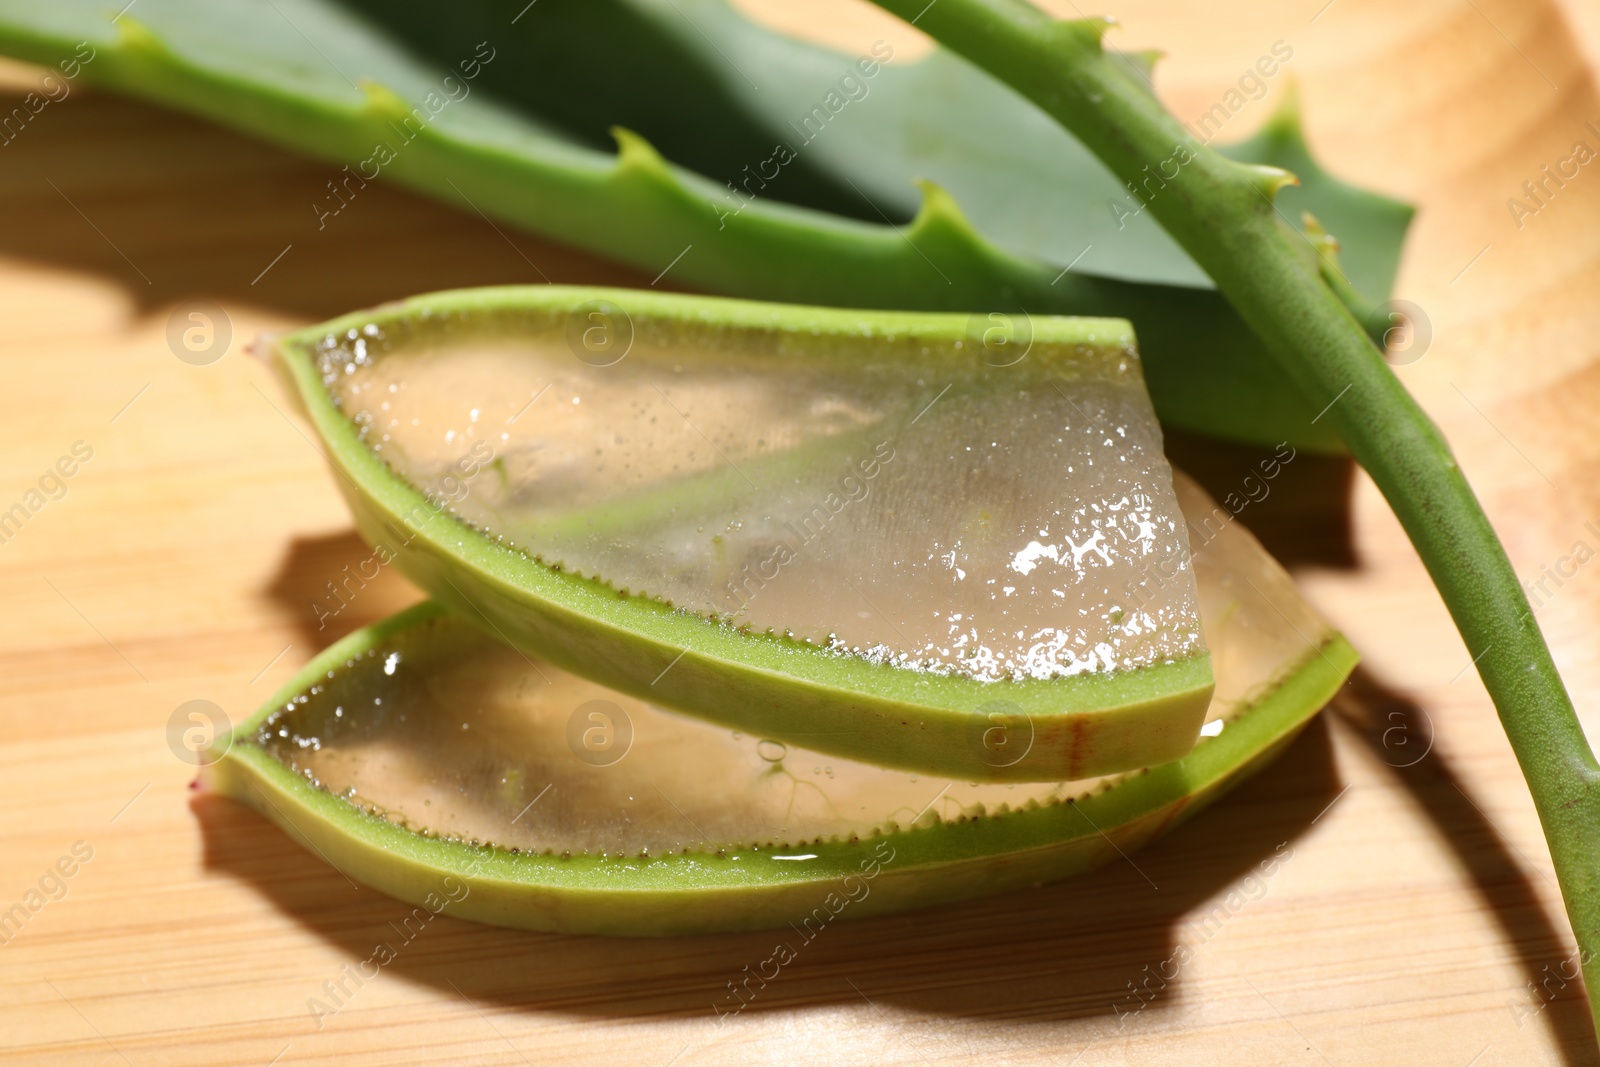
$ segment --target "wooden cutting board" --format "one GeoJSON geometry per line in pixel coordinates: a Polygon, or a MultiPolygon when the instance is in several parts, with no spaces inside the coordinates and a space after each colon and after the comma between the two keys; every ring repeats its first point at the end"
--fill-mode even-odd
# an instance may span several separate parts
{"type": "MultiPolygon", "coordinates": [[[[770,934],[625,941],[511,933],[442,917],[408,942],[391,925],[408,909],[344,878],[249,811],[189,793],[194,770],[172,755],[165,730],[175,707],[203,698],[242,718],[322,646],[419,595],[387,573],[320,629],[311,603],[363,550],[319,456],[246,346],[256,336],[394,297],[443,287],[538,280],[644,285],[649,279],[377,184],[320,232],[311,206],[334,171],[193,121],[77,88],[0,150],[0,511],[24,502],[30,518],[0,550],[0,909],[40,904],[0,948],[0,1060],[34,1064],[582,1063],[587,1064],[1403,1064],[1407,1067],[1590,1062],[1587,1013],[1572,975],[1572,942],[1533,809],[1469,658],[1405,540],[1367,479],[1340,462],[1300,458],[1244,517],[1367,657],[1354,683],[1278,763],[1179,834],[1100,872],[1060,886],[831,929],[732,1023],[719,1026],[709,1008],[735,974],[770,953],[770,934]],[[166,331],[201,300],[220,305],[233,332],[227,356],[201,367],[175,359],[166,331]],[[358,987],[344,976],[382,941],[398,946],[394,961],[358,987]],[[347,1004],[319,1020],[308,1003],[343,978],[347,1004]],[[1266,879],[1251,871],[1274,852],[1289,857],[1266,879]]],[[[1600,8],[1555,0],[1283,0],[1114,3],[1125,46],[1167,49],[1158,84],[1183,118],[1204,113],[1274,41],[1290,44],[1313,142],[1334,169],[1422,206],[1398,288],[1428,313],[1434,337],[1421,358],[1396,370],[1445,427],[1524,576],[1544,583],[1539,614],[1586,723],[1599,723],[1600,549],[1600,269],[1600,164],[1586,167],[1521,216],[1506,205],[1600,127],[1600,8]]],[[[852,50],[883,36],[910,62],[916,34],[853,3],[749,3],[768,17],[852,50]]],[[[1224,493],[1250,469],[1250,451],[1183,440],[1173,448],[1224,493]]],[[[0,111],[16,106],[37,72],[5,68],[0,111]]],[[[1268,115],[1271,97],[1232,119],[1241,134],[1268,115]]]]}

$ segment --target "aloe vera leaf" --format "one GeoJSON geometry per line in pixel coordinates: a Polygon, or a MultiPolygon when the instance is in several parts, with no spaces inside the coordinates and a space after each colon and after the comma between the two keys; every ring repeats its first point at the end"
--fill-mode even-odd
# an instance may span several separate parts
{"type": "MultiPolygon", "coordinates": [[[[412,57],[372,25],[338,8],[312,0],[288,0],[272,5],[147,0],[112,24],[95,0],[40,4],[0,1],[0,50],[53,65],[85,41],[96,52],[81,68],[82,78],[191,112],[351,167],[339,177],[346,195],[358,197],[363,175],[380,174],[538,232],[655,272],[671,264],[674,281],[735,295],[834,305],[1100,315],[1130,318],[1139,328],[1154,403],[1163,419],[1177,426],[1261,444],[1291,443],[1310,450],[1339,450],[1338,441],[1225,302],[1212,291],[1097,277],[1008,252],[980,236],[945,193],[927,186],[915,221],[903,227],[875,225],[758,197],[724,225],[727,190],[721,183],[667,164],[640,138],[619,133],[621,152],[615,156],[578,142],[535,115],[494,101],[457,79],[470,94],[403,132],[413,107],[439,101],[448,71],[412,57]],[[392,145],[393,159],[379,163],[378,144],[392,145]]],[[[308,205],[308,226],[335,225],[339,200],[319,188],[308,205]]],[[[935,158],[907,155],[901,174],[942,173],[935,158]]],[[[1393,249],[1400,235],[1391,220],[1375,228],[1371,247],[1393,249]]],[[[1095,199],[1066,217],[1110,215],[1103,201],[1095,199]]],[[[1077,150],[1058,135],[1051,161],[1077,150]]],[[[974,187],[974,197],[998,196],[1010,210],[1015,190],[986,194],[974,187]]],[[[768,33],[767,48],[805,50],[768,33]]],[[[1051,203],[1054,189],[1044,188],[1036,199],[1051,203]]],[[[915,103],[915,85],[900,95],[915,103]]],[[[1392,251],[1372,254],[1392,264],[1392,251]]]]}
{"type": "Polygon", "coordinates": [[[1078,778],[1178,759],[1193,745],[1211,690],[1209,659],[1200,638],[1186,543],[1126,322],[1036,318],[1026,358],[993,368],[962,316],[818,309],[644,292],[542,286],[440,293],[345,318],[279,339],[277,366],[323,442],[362,532],[424,589],[527,651],[622,690],[746,730],[879,764],[995,781],[1078,778]],[[663,511],[660,526],[629,539],[505,545],[504,515],[520,522],[519,495],[502,500],[471,487],[499,459],[530,472],[516,477],[570,529],[572,509],[609,506],[684,475],[732,467],[758,503],[731,502],[715,525],[696,531],[688,513],[663,511]],[[826,439],[832,426],[845,433],[880,427],[879,450],[838,471],[780,459],[777,470],[808,469],[809,483],[759,482],[766,456],[826,439]],[[625,309],[633,349],[619,365],[590,367],[566,347],[597,301],[625,309]],[[1034,737],[1024,756],[998,762],[977,742],[985,714],[1017,715],[1034,737]],[[869,484],[874,504],[835,505],[827,494],[848,475],[869,484]],[[805,526],[815,506],[838,516],[826,530],[805,526]]]}
{"type": "Polygon", "coordinates": [[[1391,294],[1404,234],[1415,212],[1414,207],[1339,180],[1320,167],[1304,139],[1297,91],[1293,93],[1258,132],[1244,141],[1219,148],[1221,155],[1240,163],[1279,168],[1295,175],[1297,183],[1279,189],[1273,201],[1286,219],[1301,223],[1301,231],[1314,243],[1330,234],[1338,235],[1325,259],[1332,257],[1330,271],[1346,291],[1338,295],[1381,345],[1384,332],[1396,324],[1379,304],[1391,294]]]}
{"type": "MultiPolygon", "coordinates": [[[[1328,418],[1388,501],[1436,585],[1478,669],[1527,782],[1547,840],[1579,952],[1593,1020],[1600,1023],[1600,769],[1512,565],[1442,434],[1385,364],[1371,339],[1326,276],[1327,261],[1277,215],[1272,199],[1294,177],[1279,170],[1225,160],[1200,145],[1101,47],[1107,19],[1060,22],[1023,0],[942,0],[918,25],[1002,78],[1075,133],[1118,174],[1132,175],[1181,146],[1191,156],[1181,171],[1181,195],[1156,199],[1151,209],[1212,277],[1307,394],[1326,398],[1328,418]]],[[[874,0],[905,19],[920,16],[917,3],[874,0]]]]}
{"type": "MultiPolygon", "coordinates": [[[[677,164],[739,188],[723,193],[727,209],[755,195],[880,222],[879,209],[904,222],[917,212],[916,182],[930,179],[952,194],[980,234],[1012,253],[1124,280],[1210,288],[1210,280],[1082,144],[1002,85],[952,52],[940,49],[915,62],[878,63],[872,52],[858,58],[792,39],[757,25],[722,0],[548,0],[525,14],[503,46],[511,62],[484,69],[484,83],[496,94],[598,148],[616,124],[637,131],[677,164]],[[760,169],[779,142],[794,150],[792,162],[760,169]],[[811,113],[830,91],[840,111],[825,122],[811,113]],[[600,62],[578,43],[603,36],[607,58],[600,62]],[[863,57],[870,77],[853,64],[863,57]]],[[[1357,289],[1378,300],[1389,295],[1411,208],[1339,181],[1316,165],[1303,143],[1291,98],[1273,127],[1225,150],[1229,155],[1299,169],[1304,185],[1286,211],[1309,210],[1342,235],[1347,249],[1346,272],[1357,289]]],[[[355,5],[419,56],[445,67],[486,37],[498,39],[508,14],[505,0],[479,0],[455,6],[443,24],[426,0],[392,3],[371,0],[355,5]]],[[[1251,122],[1228,115],[1236,130],[1251,122]]]]}
{"type": "MultiPolygon", "coordinates": [[[[800,923],[831,891],[852,899],[844,914],[856,917],[998,892],[1069,876],[1119,858],[1195,813],[1276,755],[1339,687],[1355,662],[1355,652],[1299,598],[1290,580],[1239,524],[1218,526],[1194,555],[1207,631],[1219,667],[1208,735],[1182,761],[1094,781],[975,786],[839,760],[684,718],[516,653],[439,605],[426,603],[355,634],[327,650],[213,749],[218,759],[203,771],[208,787],[252,806],[344,873],[415,904],[435,907],[447,897],[451,914],[500,925],[599,934],[661,935],[800,923]]],[[[1215,504],[1180,475],[1179,494],[1192,527],[1210,523],[1215,504]]]]}

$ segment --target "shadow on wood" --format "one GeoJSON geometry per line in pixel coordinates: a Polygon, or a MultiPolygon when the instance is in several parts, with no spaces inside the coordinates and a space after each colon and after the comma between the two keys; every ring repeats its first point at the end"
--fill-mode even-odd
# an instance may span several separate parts
{"type": "Polygon", "coordinates": [[[1296,453],[1290,448],[1275,450],[1219,440],[1163,426],[1166,451],[1170,459],[1204,487],[1223,509],[1244,523],[1278,561],[1289,570],[1310,566],[1347,570],[1357,567],[1351,499],[1357,467],[1349,457],[1296,453]]]}
{"type": "Polygon", "coordinates": [[[1506,943],[1518,957],[1528,985],[1508,1002],[1519,1028],[1536,1016],[1556,1033],[1565,1064],[1574,1065],[1593,1063],[1594,1033],[1569,936],[1546,910],[1532,884],[1532,872],[1518,860],[1515,848],[1491,823],[1448,759],[1434,747],[1434,724],[1422,706],[1385,684],[1360,666],[1330,706],[1342,722],[1347,722],[1424,810],[1501,929],[1506,943]]]}
{"type": "MultiPolygon", "coordinates": [[[[7,224],[0,232],[0,255],[101,275],[121,285],[141,313],[204,297],[231,308],[243,305],[266,307],[314,321],[422,292],[475,285],[558,282],[644,286],[649,279],[586,255],[451,209],[385,183],[372,183],[336,217],[320,222],[314,209],[339,167],[297,157],[236,134],[133,102],[80,91],[55,106],[6,146],[6,166],[0,173],[0,194],[9,206],[7,224]],[[182,161],[205,157],[203,182],[193,181],[182,161]]],[[[0,90],[0,113],[20,104],[21,92],[0,90]]]]}
{"type": "Polygon", "coordinates": [[[292,539],[270,583],[262,590],[297,626],[301,646],[317,653],[356,630],[387,617],[422,599],[422,594],[391,566],[352,529],[341,533],[292,539]]]}

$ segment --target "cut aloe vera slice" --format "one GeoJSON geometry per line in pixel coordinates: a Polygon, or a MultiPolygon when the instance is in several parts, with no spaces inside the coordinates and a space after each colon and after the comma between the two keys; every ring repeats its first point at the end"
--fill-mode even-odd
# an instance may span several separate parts
{"type": "Polygon", "coordinates": [[[1218,681],[1204,737],[1184,759],[1149,770],[1077,782],[969,784],[844,760],[677,715],[523,655],[435,604],[425,604],[352,636],[321,655],[216,750],[226,753],[205,770],[210,786],[256,808],[346,874],[408,901],[501,925],[607,934],[663,934],[795,924],[800,934],[828,921],[1001,891],[1074,874],[1128,852],[1188,816],[1278,752],[1335,691],[1354,664],[1354,652],[1298,596],[1290,580],[1253,538],[1182,478],[1178,494],[1204,545],[1193,559],[1218,681]]]}
{"type": "Polygon", "coordinates": [[[763,736],[880,765],[980,779],[1047,781],[1087,777],[1175,760],[1193,747],[1211,694],[1211,668],[1200,627],[1187,541],[1128,325],[1117,320],[1020,319],[830,310],[623,291],[534,287],[432,295],[299,333],[279,342],[280,365],[325,443],[363,533],[427,591],[525,652],[620,691],[763,736]],[[995,750],[995,724],[1016,724],[1026,740],[995,750]]]}

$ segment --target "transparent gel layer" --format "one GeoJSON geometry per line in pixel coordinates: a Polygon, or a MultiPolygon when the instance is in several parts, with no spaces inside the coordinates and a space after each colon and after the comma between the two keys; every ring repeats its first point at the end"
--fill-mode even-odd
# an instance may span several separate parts
{"type": "Polygon", "coordinates": [[[753,631],[775,633],[897,666],[990,680],[1044,678],[1139,668],[1204,650],[1186,537],[1136,356],[1118,347],[1043,348],[1000,367],[975,340],[916,348],[718,331],[699,325],[692,345],[628,322],[626,348],[609,331],[607,346],[587,347],[591,330],[619,331],[626,317],[612,309],[559,329],[420,321],[329,337],[319,351],[324,381],[366,441],[398,474],[483,532],[552,565],[753,631]]]}
{"type": "MultiPolygon", "coordinates": [[[[453,616],[443,616],[404,632],[297,697],[249,739],[322,788],[416,831],[525,851],[609,855],[760,848],[803,857],[807,843],[883,833],[929,823],[1063,801],[1115,781],[1112,777],[1067,783],[973,785],[888,770],[745,735],[672,713],[524,657],[453,616]]],[[[1329,628],[1299,597],[1290,580],[1247,531],[1180,474],[1177,498],[1200,546],[1194,560],[1200,609],[1214,662],[1216,689],[1202,746],[1289,675],[1331,634],[1329,628]]]]}

